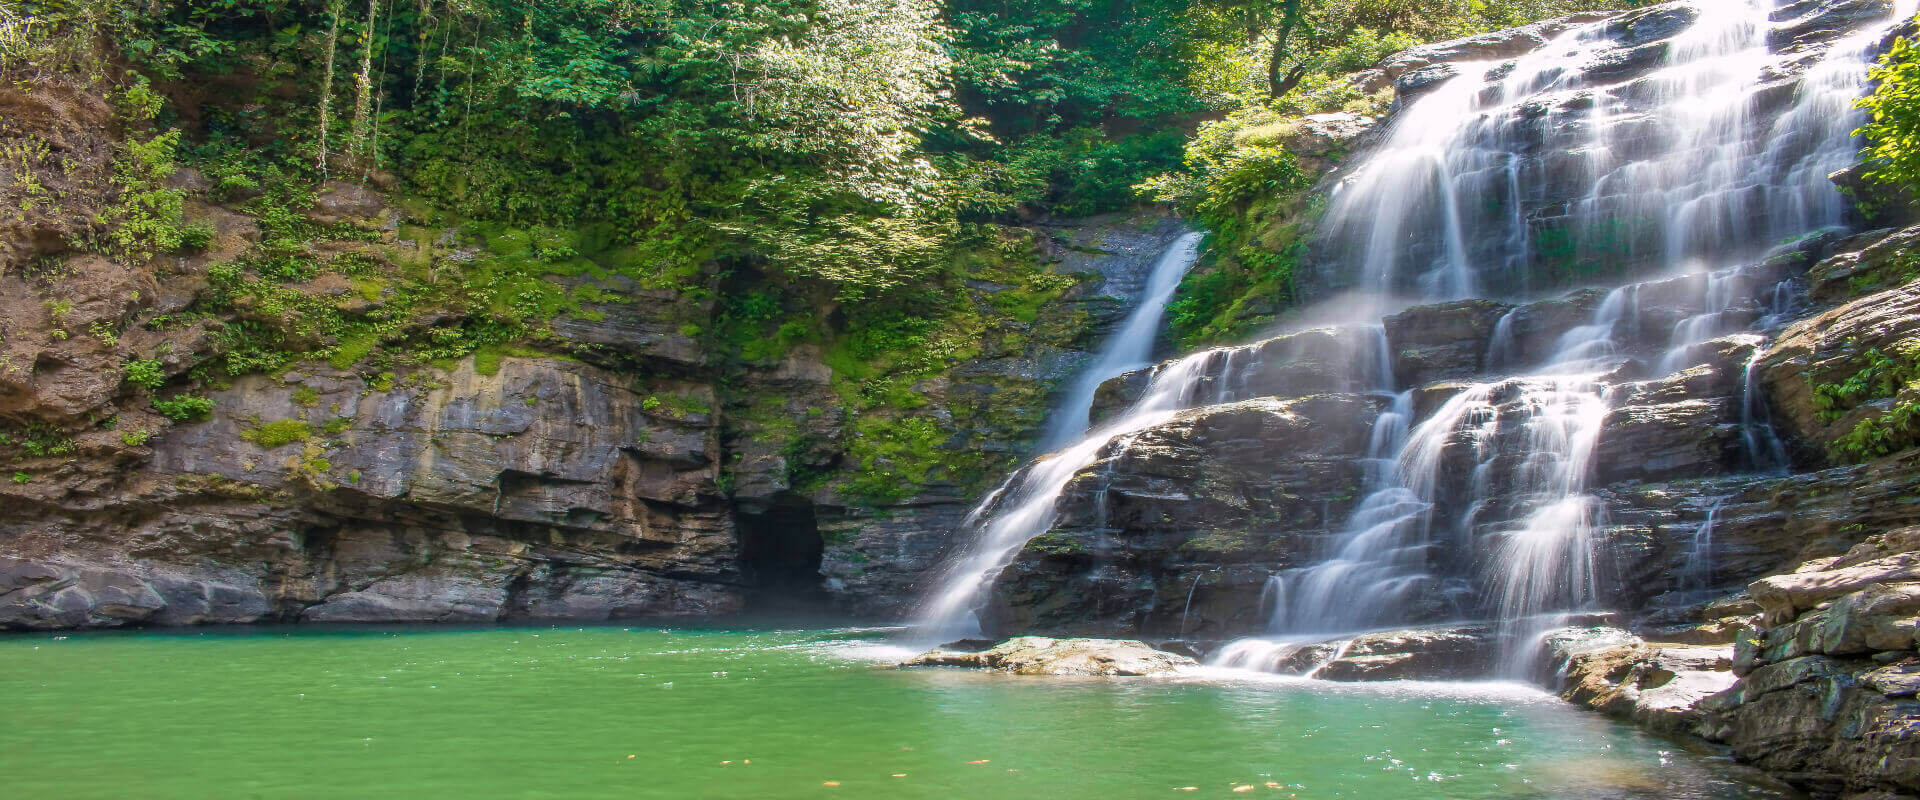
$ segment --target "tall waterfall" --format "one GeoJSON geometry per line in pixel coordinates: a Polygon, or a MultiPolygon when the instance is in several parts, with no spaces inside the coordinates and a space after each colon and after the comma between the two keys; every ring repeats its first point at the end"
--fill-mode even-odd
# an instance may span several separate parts
{"type": "MultiPolygon", "coordinates": [[[[1528,294],[1542,264],[1588,281],[1636,272],[1661,277],[1612,290],[1586,320],[1543,346],[1518,347],[1511,318],[1499,321],[1475,382],[1394,387],[1384,336],[1352,369],[1378,377],[1355,385],[1392,399],[1373,427],[1358,504],[1307,562],[1275,571],[1261,596],[1269,636],[1229,647],[1216,660],[1241,667],[1272,664],[1306,642],[1443,615],[1491,621],[1513,643],[1557,616],[1605,607],[1602,560],[1596,550],[1606,512],[1589,487],[1597,443],[1623,383],[1665,377],[1703,363],[1709,343],[1736,334],[1760,344],[1791,310],[1792,286],[1766,269],[1711,266],[1750,263],[1787,239],[1843,223],[1847,204],[1827,176],[1852,161],[1869,60],[1884,37],[1920,0],[1901,0],[1893,15],[1831,42],[1783,46],[1777,34],[1808,4],[1757,0],[1700,0],[1657,7],[1638,20],[1672,29],[1654,44],[1609,20],[1566,27],[1521,57],[1445,65],[1454,75],[1403,102],[1378,144],[1343,172],[1315,245],[1362,289],[1427,301],[1528,294]],[[1642,353],[1654,324],[1665,325],[1663,352],[1642,353]],[[1646,308],[1685,309],[1678,320],[1650,321],[1646,308]]],[[[1052,527],[1060,494],[1078,473],[1189,407],[1246,399],[1228,373],[1246,367],[1243,348],[1221,348],[1162,365],[1132,410],[1012,476],[974,514],[977,537],[927,604],[922,628],[949,635],[968,632],[980,591],[1033,538],[1052,527]]],[[[1740,415],[1749,466],[1766,470],[1785,463],[1751,385],[1751,360],[1740,415]]],[[[1376,319],[1353,319],[1346,329],[1378,328],[1376,319]]]]}
{"type": "MultiPolygon", "coordinates": [[[[1365,279],[1383,290],[1412,283],[1430,300],[1469,295],[1481,281],[1476,264],[1503,271],[1525,265],[1528,227],[1517,203],[1487,202],[1536,192],[1547,173],[1590,175],[1589,189],[1569,216],[1583,248],[1627,220],[1642,228],[1625,236],[1623,258],[1642,247],[1667,271],[1696,271],[1701,260],[1757,255],[1754,247],[1841,222],[1846,204],[1826,175],[1850,162],[1857,147],[1851,136],[1861,117],[1850,106],[1864,89],[1868,57],[1889,27],[1883,24],[1843,39],[1803,71],[1790,109],[1769,121],[1752,113],[1766,85],[1770,7],[1758,2],[1697,3],[1697,19],[1670,43],[1665,65],[1641,81],[1614,87],[1581,80],[1582,67],[1619,48],[1601,24],[1571,29],[1534,53],[1503,65],[1464,65],[1504,76],[1479,85],[1462,75],[1404,110],[1379,153],[1360,166],[1335,205],[1329,232],[1335,246],[1356,255],[1365,279]],[[1585,116],[1580,123],[1545,129],[1572,162],[1530,174],[1512,154],[1529,150],[1540,127],[1525,122],[1540,109],[1585,116]],[[1475,260],[1472,242],[1496,242],[1506,251],[1499,258],[1475,260]],[[1425,251],[1404,246],[1406,230],[1444,244],[1425,251]]],[[[1637,286],[1610,293],[1590,324],[1569,331],[1537,373],[1466,386],[1408,434],[1399,404],[1376,424],[1402,443],[1326,556],[1313,564],[1277,574],[1269,587],[1271,645],[1242,644],[1222,652],[1223,663],[1257,667],[1289,655],[1299,640],[1398,623],[1411,597],[1455,576],[1433,574],[1429,548],[1454,547],[1492,554],[1474,569],[1460,615],[1494,618],[1511,638],[1545,614],[1591,608],[1601,603],[1594,543],[1605,513],[1585,485],[1595,444],[1611,402],[1604,374],[1621,366],[1615,332],[1642,302],[1637,286]],[[1474,452],[1465,501],[1441,501],[1438,453],[1462,442],[1474,452]],[[1523,429],[1525,449],[1518,458],[1492,450],[1503,426],[1523,429]],[[1443,506],[1459,516],[1435,518],[1443,506]]],[[[1677,323],[1653,374],[1669,375],[1699,362],[1699,345],[1750,326],[1730,309],[1756,288],[1737,267],[1684,283],[1694,313],[1677,323]]],[[[1783,460],[1777,440],[1756,425],[1750,385],[1741,416],[1751,465],[1770,468],[1783,460]]],[[[1489,363],[1508,362],[1506,333],[1496,333],[1489,363]]],[[[1784,313],[1777,311],[1750,325],[1765,331],[1784,313]]]]}

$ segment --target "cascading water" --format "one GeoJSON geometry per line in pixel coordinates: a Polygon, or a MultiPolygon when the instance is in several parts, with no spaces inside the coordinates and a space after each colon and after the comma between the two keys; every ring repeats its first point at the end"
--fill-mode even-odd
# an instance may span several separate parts
{"type": "MultiPolygon", "coordinates": [[[[1846,204],[1825,176],[1852,157],[1858,113],[1845,107],[1865,86],[1866,61],[1892,20],[1791,58],[1769,52],[1776,9],[1756,0],[1660,6],[1647,23],[1685,29],[1653,45],[1606,21],[1560,29],[1545,45],[1515,59],[1449,65],[1456,75],[1406,102],[1379,145],[1350,167],[1334,196],[1315,250],[1359,277],[1363,289],[1380,296],[1411,291],[1424,301],[1528,292],[1531,271],[1546,269],[1595,276],[1636,271],[1673,276],[1611,291],[1590,316],[1544,348],[1527,346],[1513,313],[1498,319],[1481,363],[1494,376],[1451,386],[1395,387],[1384,334],[1355,365],[1354,389],[1393,398],[1372,429],[1358,504],[1308,561],[1274,572],[1260,595],[1269,635],[1228,645],[1215,663],[1310,672],[1338,655],[1338,642],[1370,629],[1448,618],[1492,620],[1516,668],[1540,629],[1571,612],[1601,609],[1605,564],[1597,550],[1605,511],[1588,486],[1603,428],[1627,381],[1688,370],[1732,344],[1756,347],[1744,368],[1741,426],[1751,467],[1772,468],[1786,463],[1752,383],[1758,346],[1785,315],[1793,286],[1765,269],[1705,270],[1706,263],[1748,263],[1784,240],[1841,223],[1846,204]],[[1650,72],[1616,69],[1651,53],[1660,61],[1650,72]]],[[[1228,373],[1249,374],[1248,347],[1202,352],[1160,367],[1133,410],[1011,477],[974,515],[978,537],[927,604],[922,629],[946,636],[969,632],[978,594],[1030,539],[1053,525],[1058,497],[1074,474],[1187,407],[1253,396],[1228,373]]],[[[1349,331],[1376,323],[1352,319],[1349,331]]]]}
{"type": "Polygon", "coordinates": [[[1043,435],[1041,451],[1051,454],[1015,473],[970,512],[962,526],[977,536],[963,555],[949,566],[934,594],[924,603],[916,629],[924,636],[952,638],[978,632],[972,605],[984,583],[991,580],[1027,541],[1048,529],[1056,518],[1055,502],[1075,473],[1094,462],[1109,442],[1121,442],[1131,433],[1163,422],[1195,403],[1214,354],[1203,352],[1155,372],[1142,399],[1126,413],[1088,432],[1088,421],[1097,390],[1104,381],[1148,365],[1166,307],[1186,270],[1196,261],[1204,233],[1186,233],[1169,245],[1151,267],[1142,297],[1091,364],[1082,369],[1043,435]]]}
{"type": "Polygon", "coordinates": [[[1179,237],[1162,252],[1150,269],[1141,298],[1104,345],[1098,355],[1076,375],[1061,405],[1049,419],[1039,447],[1040,452],[1051,452],[1072,442],[1087,431],[1091,408],[1100,385],[1111,378],[1150,365],[1165,309],[1185,273],[1197,259],[1204,233],[1188,233],[1179,237]]]}
{"type": "MultiPolygon", "coordinates": [[[[1670,43],[1667,66],[1628,86],[1584,85],[1581,68],[1617,49],[1602,24],[1569,30],[1532,54],[1502,65],[1464,65],[1459,76],[1402,111],[1380,152],[1359,166],[1332,207],[1329,242],[1376,290],[1416,287],[1431,301],[1466,295],[1485,282],[1472,262],[1496,272],[1525,266],[1531,221],[1520,218],[1520,204],[1498,199],[1529,196],[1555,168],[1529,170],[1518,157],[1541,128],[1525,122],[1542,114],[1584,115],[1582,125],[1546,126],[1545,139],[1575,161],[1556,173],[1589,175],[1591,189],[1569,214],[1577,249],[1589,252],[1611,237],[1621,258],[1641,257],[1670,270],[1699,269],[1693,259],[1758,254],[1755,246],[1841,222],[1845,204],[1825,176],[1852,159],[1857,114],[1849,106],[1865,84],[1866,59],[1886,26],[1848,36],[1807,68],[1788,111],[1769,124],[1753,113],[1767,62],[1770,7],[1756,2],[1698,3],[1694,23],[1670,43]],[[1482,68],[1495,77],[1479,85],[1467,77],[1482,68]],[[1476,242],[1499,247],[1491,259],[1475,251],[1476,242]],[[1644,229],[1620,234],[1622,220],[1644,229]]],[[[1401,622],[1412,605],[1449,599],[1435,549],[1491,553],[1465,568],[1478,607],[1454,608],[1455,615],[1485,614],[1497,622],[1514,665],[1546,616],[1591,607],[1602,600],[1595,544],[1604,509],[1585,487],[1592,457],[1613,398],[1602,374],[1621,366],[1619,331],[1638,326],[1641,286],[1611,292],[1589,323],[1565,333],[1538,374],[1465,387],[1410,432],[1399,408],[1380,417],[1368,463],[1391,463],[1392,470],[1369,469],[1369,493],[1321,560],[1276,574],[1264,591],[1271,638],[1235,642],[1215,658],[1220,665],[1268,667],[1297,657],[1305,643],[1401,622]],[[1464,446],[1475,463],[1463,501],[1445,500],[1443,453],[1464,446]],[[1398,441],[1397,452],[1381,453],[1382,441],[1398,441]]],[[[1696,292],[1653,373],[1663,376],[1699,363],[1702,344],[1740,330],[1768,331],[1785,313],[1778,298],[1792,294],[1785,282],[1773,288],[1774,307],[1745,314],[1759,288],[1742,270],[1721,270],[1656,288],[1696,292]]],[[[1762,337],[1754,335],[1754,354],[1743,370],[1742,431],[1750,465],[1766,470],[1786,462],[1751,383],[1762,337]]],[[[1512,314],[1497,321],[1485,361],[1490,369],[1517,368],[1512,314]]]]}
{"type": "Polygon", "coordinates": [[[1192,406],[1202,388],[1215,351],[1203,351],[1156,370],[1141,400],[1124,414],[1103,424],[1072,445],[1043,457],[1015,474],[969,515],[967,527],[976,534],[973,543],[950,567],[922,609],[916,629],[923,636],[947,639],[975,634],[980,629],[972,609],[980,592],[1028,541],[1049,529],[1057,516],[1056,500],[1076,473],[1094,463],[1111,443],[1124,449],[1126,436],[1172,419],[1178,412],[1192,406]]]}
{"type": "Polygon", "coordinates": [[[1458,75],[1400,110],[1386,139],[1335,192],[1324,243],[1332,259],[1352,267],[1368,288],[1415,289],[1429,301],[1465,297],[1493,285],[1495,293],[1522,291],[1547,249],[1574,265],[1642,263],[1675,267],[1688,259],[1710,257],[1724,262],[1762,250],[1787,236],[1840,223],[1847,206],[1825,178],[1851,158],[1858,113],[1847,107],[1866,83],[1866,53],[1878,42],[1885,26],[1847,38],[1808,68],[1791,109],[1774,122],[1755,112],[1779,81],[1766,75],[1770,5],[1756,0],[1720,0],[1693,5],[1694,22],[1667,43],[1666,66],[1637,80],[1608,84],[1609,66],[1638,56],[1632,45],[1615,40],[1606,23],[1576,26],[1517,60],[1456,65],[1458,75]],[[1528,216],[1529,203],[1571,184],[1586,185],[1588,191],[1560,217],[1528,216]]]}

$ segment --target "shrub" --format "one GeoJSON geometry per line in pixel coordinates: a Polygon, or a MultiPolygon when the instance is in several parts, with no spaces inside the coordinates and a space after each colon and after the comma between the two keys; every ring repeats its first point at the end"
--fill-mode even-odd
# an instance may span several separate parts
{"type": "Polygon", "coordinates": [[[1920,141],[1920,48],[1904,37],[1896,40],[1870,74],[1879,84],[1874,92],[1858,101],[1858,105],[1869,112],[1869,121],[1858,131],[1870,141],[1863,153],[1868,163],[1868,176],[1877,182],[1910,187],[1920,183],[1920,148],[1914,145],[1920,141]]]}
{"type": "Polygon", "coordinates": [[[160,361],[152,360],[129,359],[122,366],[123,375],[127,383],[150,390],[160,388],[167,380],[160,361]]]}
{"type": "Polygon", "coordinates": [[[153,400],[151,406],[156,412],[177,422],[203,419],[210,415],[214,407],[213,401],[207,398],[189,395],[180,395],[170,398],[153,400]]]}

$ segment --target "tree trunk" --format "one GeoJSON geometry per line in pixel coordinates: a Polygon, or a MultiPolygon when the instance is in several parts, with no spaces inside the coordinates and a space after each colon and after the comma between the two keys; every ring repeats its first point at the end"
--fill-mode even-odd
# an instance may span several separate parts
{"type": "Polygon", "coordinates": [[[341,3],[335,2],[330,5],[331,24],[327,35],[327,48],[323,78],[319,101],[319,118],[317,167],[323,181],[328,175],[328,144],[331,99],[334,76],[341,3]]]}
{"type": "Polygon", "coordinates": [[[356,81],[355,110],[352,132],[352,151],[363,164],[370,154],[365,152],[370,135],[371,93],[372,76],[371,69],[377,20],[378,0],[369,0],[365,28],[362,34],[364,44],[359,72],[356,81]]]}
{"type": "Polygon", "coordinates": [[[1281,8],[1281,19],[1270,54],[1267,69],[1267,78],[1270,100],[1280,99],[1298,85],[1306,73],[1306,65],[1296,65],[1289,70],[1287,64],[1292,54],[1292,37],[1301,22],[1300,0],[1285,0],[1281,8]]]}

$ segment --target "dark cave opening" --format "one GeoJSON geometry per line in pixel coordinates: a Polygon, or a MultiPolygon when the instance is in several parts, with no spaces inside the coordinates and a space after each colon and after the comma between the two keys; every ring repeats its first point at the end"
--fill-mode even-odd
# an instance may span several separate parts
{"type": "Polygon", "coordinates": [[[749,588],[747,600],[749,609],[755,611],[811,612],[824,610],[829,602],[820,568],[825,544],[819,532],[814,505],[803,497],[781,496],[763,507],[741,507],[736,517],[740,569],[749,588]]]}

